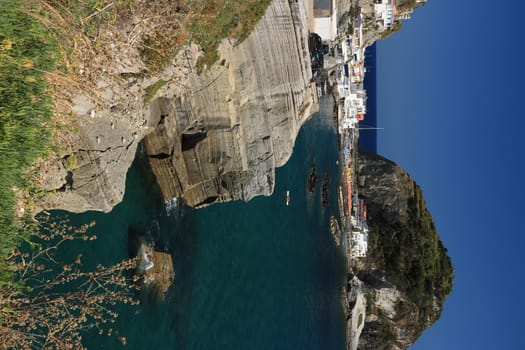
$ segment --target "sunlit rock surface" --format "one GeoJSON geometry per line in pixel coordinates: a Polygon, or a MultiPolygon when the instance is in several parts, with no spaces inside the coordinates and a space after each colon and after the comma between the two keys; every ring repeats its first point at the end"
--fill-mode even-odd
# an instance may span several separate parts
{"type": "Polygon", "coordinates": [[[276,0],[269,7],[266,13],[247,40],[238,45],[225,41],[221,46],[219,62],[203,75],[195,76],[186,92],[172,98],[160,98],[152,102],[152,119],[158,120],[156,129],[145,137],[146,150],[164,198],[181,197],[191,206],[201,206],[217,202],[239,199],[247,201],[257,195],[269,195],[273,192],[275,177],[275,167],[282,166],[291,155],[295,139],[302,124],[316,109],[316,98],[310,82],[311,73],[308,49],[305,11],[300,2],[276,0]]]}
{"type": "MultiPolygon", "coordinates": [[[[33,204],[36,210],[59,208],[75,212],[91,210],[109,211],[123,198],[127,171],[134,159],[138,144],[144,140],[152,168],[164,198],[181,197],[191,206],[200,206],[215,202],[236,199],[250,200],[254,195],[271,195],[274,185],[274,168],[284,164],[290,156],[300,126],[317,109],[316,98],[311,80],[310,62],[308,53],[305,3],[301,1],[274,0],[249,37],[241,44],[225,40],[220,47],[220,59],[202,75],[197,74],[196,64],[201,53],[195,44],[181,48],[165,69],[151,76],[145,74],[138,47],[126,35],[128,28],[111,27],[101,33],[100,41],[108,44],[83,50],[78,75],[92,85],[68,84],[57,87],[57,94],[64,102],[57,105],[59,115],[65,116],[66,129],[57,131],[61,148],[53,158],[40,163],[38,184],[44,191],[42,200],[33,204]],[[156,83],[160,87],[148,96],[156,83]]],[[[129,19],[131,28],[145,24],[138,19],[129,19]]]]}

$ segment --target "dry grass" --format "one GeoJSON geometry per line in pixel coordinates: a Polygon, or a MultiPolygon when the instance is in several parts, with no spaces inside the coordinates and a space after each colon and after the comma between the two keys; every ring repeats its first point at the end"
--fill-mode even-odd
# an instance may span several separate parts
{"type": "Polygon", "coordinates": [[[221,41],[225,38],[230,38],[235,40],[239,43],[245,40],[265,11],[271,1],[269,0],[249,0],[239,1],[217,0],[202,0],[197,3],[192,20],[189,26],[189,30],[193,39],[200,45],[204,52],[204,56],[198,61],[198,71],[201,72],[207,67],[211,66],[218,58],[217,53],[217,49],[221,41]]]}
{"type": "MultiPolygon", "coordinates": [[[[127,91],[130,75],[137,77],[151,76],[163,70],[182,46],[192,42],[198,43],[205,53],[198,61],[199,73],[217,61],[217,48],[220,42],[227,37],[239,42],[246,38],[269,5],[270,0],[246,0],[240,1],[218,0],[48,0],[22,0],[23,10],[27,15],[38,21],[55,40],[57,48],[55,69],[39,71],[38,66],[31,67],[45,78],[54,116],[45,123],[51,133],[54,150],[59,152],[49,157],[60,157],[60,153],[76,149],[80,140],[78,123],[86,122],[72,116],[72,97],[81,94],[87,95],[97,108],[108,109],[113,106],[126,106],[126,97],[115,94],[112,102],[102,99],[102,92],[97,83],[103,80],[111,82],[110,90],[127,91]],[[125,59],[129,58],[138,69],[130,73],[118,71],[115,56],[125,59]]],[[[146,103],[160,86],[154,85],[137,97],[146,103]]]]}
{"type": "MultiPolygon", "coordinates": [[[[61,71],[69,76],[50,76],[61,86],[68,79],[68,84],[78,85],[86,88],[92,77],[84,73],[85,80],[75,75],[75,70],[83,63],[88,62],[95,56],[99,59],[105,55],[104,48],[119,41],[131,48],[139,51],[143,61],[145,75],[152,75],[162,70],[171,60],[182,46],[192,41],[200,45],[204,53],[198,64],[199,72],[213,64],[217,59],[217,48],[222,39],[229,37],[241,43],[247,37],[264,13],[271,0],[248,0],[240,1],[218,0],[159,0],[155,1],[141,0],[35,0],[38,4],[39,10],[30,12],[38,18],[57,38],[61,48],[61,71]]],[[[99,64],[110,64],[108,56],[108,62],[99,62],[99,64]]]]}

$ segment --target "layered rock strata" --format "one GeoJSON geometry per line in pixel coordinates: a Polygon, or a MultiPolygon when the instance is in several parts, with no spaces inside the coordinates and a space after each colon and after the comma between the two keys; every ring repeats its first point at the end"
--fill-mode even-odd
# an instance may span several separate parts
{"type": "Polygon", "coordinates": [[[201,206],[218,201],[238,199],[248,200],[254,196],[271,194],[274,186],[274,168],[283,165],[291,154],[296,136],[301,125],[317,108],[313,85],[307,44],[306,11],[303,1],[274,0],[249,37],[241,44],[225,40],[219,48],[220,60],[201,75],[196,74],[197,60],[202,53],[196,44],[181,48],[164,70],[151,76],[146,74],[134,33],[146,32],[150,23],[139,17],[130,19],[122,28],[112,27],[100,33],[100,46],[89,46],[82,53],[77,82],[56,86],[58,114],[65,116],[65,129],[57,132],[61,148],[56,157],[39,164],[38,186],[44,190],[43,201],[34,203],[34,210],[60,208],[75,212],[91,210],[109,211],[123,199],[127,171],[135,156],[138,144],[143,140],[164,198],[181,197],[191,206],[201,206]]]}
{"type": "Polygon", "coordinates": [[[219,48],[220,55],[219,62],[201,76],[194,75],[188,92],[170,98],[162,97],[151,102],[151,119],[158,120],[155,130],[144,139],[151,166],[156,176],[164,198],[182,197],[188,205],[198,207],[213,203],[239,199],[247,201],[257,195],[269,195],[273,192],[275,177],[275,167],[283,166],[292,153],[294,141],[300,127],[316,108],[316,96],[310,82],[311,72],[307,42],[308,36],[305,11],[300,2],[283,0],[274,0],[247,40],[238,45],[224,41],[219,48]]]}

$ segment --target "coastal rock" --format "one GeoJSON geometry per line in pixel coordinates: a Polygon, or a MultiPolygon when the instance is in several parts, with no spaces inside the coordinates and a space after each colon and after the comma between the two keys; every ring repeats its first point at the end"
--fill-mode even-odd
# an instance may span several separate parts
{"type": "Polygon", "coordinates": [[[344,298],[347,308],[349,310],[349,316],[347,319],[347,330],[346,334],[347,342],[347,349],[352,350],[356,350],[360,341],[360,337],[364,327],[367,310],[367,301],[365,297],[366,290],[363,282],[359,280],[356,276],[351,276],[348,281],[348,293],[345,293],[345,298],[344,298]]]}
{"type": "MultiPolygon", "coordinates": [[[[436,229],[431,215],[426,206],[422,191],[406,172],[394,163],[380,156],[359,149],[359,193],[367,207],[367,220],[370,230],[369,248],[367,257],[356,266],[349,280],[357,278],[362,284],[352,282],[347,289],[348,295],[355,295],[348,300],[357,300],[356,294],[366,299],[366,318],[357,343],[349,344],[349,349],[374,350],[383,349],[405,349],[415,342],[421,333],[438,319],[441,313],[445,299],[451,291],[453,280],[453,267],[436,229]]],[[[349,328],[357,335],[355,321],[350,321],[349,328]]],[[[349,305],[353,314],[357,308],[353,305],[349,305]]]]}
{"type": "MultiPolygon", "coordinates": [[[[274,187],[274,168],[285,164],[292,152],[294,141],[301,126],[308,117],[317,110],[317,97],[311,78],[311,72],[307,38],[306,13],[303,1],[274,0],[249,37],[240,44],[225,39],[219,48],[220,60],[201,75],[197,75],[197,60],[202,54],[199,47],[193,44],[181,48],[165,69],[152,75],[142,74],[145,70],[136,41],[129,37],[129,28],[110,28],[99,36],[100,45],[87,47],[82,53],[77,84],[55,85],[57,113],[68,117],[57,137],[61,148],[55,156],[36,165],[40,174],[37,185],[44,190],[43,201],[33,203],[35,211],[58,208],[74,212],[92,210],[109,211],[123,198],[127,170],[135,157],[138,145],[143,141],[153,170],[164,198],[181,197],[191,206],[201,206],[215,202],[239,199],[248,200],[257,195],[270,195],[274,187]]],[[[135,32],[147,32],[145,20],[122,24],[131,25],[135,32]]]]}
{"type": "Polygon", "coordinates": [[[154,289],[160,296],[167,292],[169,288],[172,284],[174,279],[173,259],[170,253],[157,251],[153,247],[143,244],[138,251],[137,273],[141,276],[144,284],[153,286],[154,289]]]}
{"type": "Polygon", "coordinates": [[[284,165],[292,153],[294,141],[302,124],[316,109],[316,97],[311,81],[311,70],[307,43],[306,14],[300,2],[274,0],[249,37],[239,45],[225,40],[219,48],[220,62],[200,76],[195,76],[186,92],[176,96],[164,96],[152,101],[152,119],[158,120],[155,130],[145,137],[146,151],[164,198],[182,197],[188,205],[198,207],[213,203],[239,199],[247,201],[257,195],[270,195],[273,191],[275,180],[275,168],[284,165]]]}
{"type": "MultiPolygon", "coordinates": [[[[55,156],[36,165],[39,176],[36,186],[43,189],[43,200],[34,202],[33,211],[58,208],[74,212],[92,210],[109,211],[123,199],[126,174],[135,156],[139,143],[143,141],[164,198],[181,197],[191,206],[203,206],[211,203],[237,199],[248,200],[257,195],[271,195],[274,185],[274,168],[284,164],[290,156],[298,130],[307,118],[318,109],[312,80],[307,38],[312,22],[307,20],[307,13],[311,12],[312,1],[274,0],[247,39],[241,44],[225,39],[219,48],[219,60],[203,74],[197,75],[197,60],[203,54],[197,45],[183,46],[162,71],[149,74],[140,54],[139,33],[147,34],[152,22],[135,17],[101,31],[97,38],[97,45],[85,45],[79,40],[76,60],[79,74],[71,81],[54,82],[57,121],[65,127],[58,129],[55,142],[61,147],[55,156]]],[[[358,5],[365,16],[364,45],[370,44],[383,34],[373,17],[374,1],[336,0],[339,30],[344,34],[348,29],[348,22],[358,5]]]]}

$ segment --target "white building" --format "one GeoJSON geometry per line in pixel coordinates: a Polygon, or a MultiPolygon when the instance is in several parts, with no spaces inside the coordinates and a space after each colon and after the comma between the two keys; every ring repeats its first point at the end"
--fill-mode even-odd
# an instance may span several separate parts
{"type": "Polygon", "coordinates": [[[388,29],[393,25],[394,21],[394,5],[393,0],[380,0],[380,2],[374,4],[375,15],[376,21],[383,21],[383,26],[388,29]]]}
{"type": "Polygon", "coordinates": [[[340,104],[338,109],[339,133],[343,133],[343,131],[355,128],[359,121],[363,119],[366,112],[366,91],[362,88],[362,84],[348,84],[348,77],[344,76],[344,73],[341,73],[341,77],[338,81],[338,88],[339,96],[343,98],[344,102],[340,104]]]}
{"type": "Polygon", "coordinates": [[[351,246],[351,253],[354,258],[366,257],[367,252],[368,248],[368,229],[364,229],[361,231],[352,231],[351,246]]]}
{"type": "Polygon", "coordinates": [[[322,1],[314,0],[314,25],[313,31],[319,35],[323,41],[330,41],[334,40],[337,36],[337,11],[332,9],[332,1],[322,1]]]}
{"type": "Polygon", "coordinates": [[[348,100],[349,100],[350,108],[354,109],[355,110],[355,114],[366,114],[366,97],[358,94],[351,93],[348,100]]]}
{"type": "Polygon", "coordinates": [[[364,79],[365,69],[362,62],[359,63],[351,66],[351,70],[350,79],[351,83],[359,83],[363,82],[364,79]]]}
{"type": "Polygon", "coordinates": [[[339,124],[340,132],[341,133],[345,130],[351,129],[355,128],[358,122],[357,119],[355,110],[351,108],[350,98],[346,97],[344,101],[343,108],[343,115],[341,119],[339,124]]]}

